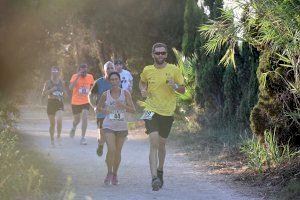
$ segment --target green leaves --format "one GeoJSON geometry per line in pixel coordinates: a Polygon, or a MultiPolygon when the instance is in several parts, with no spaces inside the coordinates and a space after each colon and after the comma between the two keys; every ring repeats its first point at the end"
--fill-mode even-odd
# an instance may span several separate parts
{"type": "Polygon", "coordinates": [[[180,52],[174,48],[173,47],[173,51],[177,60],[177,65],[179,68],[184,77],[185,86],[186,90],[184,94],[182,94],[178,93],[178,96],[181,100],[189,102],[193,101],[195,94],[195,69],[197,58],[198,57],[194,54],[191,58],[187,58],[180,52]]]}

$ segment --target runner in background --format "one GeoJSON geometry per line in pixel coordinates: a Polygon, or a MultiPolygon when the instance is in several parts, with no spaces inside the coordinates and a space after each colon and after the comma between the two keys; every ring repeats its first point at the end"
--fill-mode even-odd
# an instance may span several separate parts
{"type": "Polygon", "coordinates": [[[109,74],[109,79],[112,86],[111,90],[107,90],[101,97],[98,106],[99,111],[106,114],[105,118],[103,122],[103,132],[105,133],[108,150],[106,155],[106,159],[107,169],[108,170],[107,175],[104,181],[105,184],[109,184],[118,185],[118,171],[121,160],[121,153],[124,142],[128,134],[127,116],[127,112],[135,112],[135,108],[133,104],[131,96],[129,92],[120,88],[120,76],[118,72],[113,72],[109,74]]]}
{"type": "Polygon", "coordinates": [[[70,82],[69,88],[72,92],[72,101],[71,99],[73,118],[74,116],[73,125],[73,126],[70,132],[70,136],[72,139],[75,135],[76,128],[80,121],[80,117],[82,120],[82,128],[81,126],[82,131],[80,143],[82,145],[86,145],[87,143],[85,136],[88,123],[89,103],[88,98],[88,94],[94,82],[94,79],[92,75],[87,73],[88,69],[88,65],[86,64],[81,64],[78,69],[78,70],[77,74],[73,74],[71,79],[70,82]],[[81,114],[82,112],[82,116],[81,118],[81,114]]]}
{"type": "Polygon", "coordinates": [[[96,80],[88,96],[90,105],[92,106],[96,114],[97,122],[98,133],[99,133],[97,141],[98,141],[98,146],[96,151],[98,156],[102,156],[103,152],[103,148],[105,141],[105,134],[104,134],[102,129],[103,121],[106,115],[98,111],[97,106],[101,97],[104,92],[111,89],[111,84],[109,80],[108,75],[115,70],[114,64],[110,61],[109,61],[104,64],[104,76],[96,80]]]}
{"type": "Polygon", "coordinates": [[[65,89],[63,81],[60,78],[60,71],[59,67],[55,66],[51,68],[51,79],[47,81],[44,85],[43,91],[42,92],[42,96],[47,96],[47,112],[50,124],[49,130],[50,134],[51,144],[54,148],[55,145],[54,140],[55,124],[57,127],[57,139],[58,145],[61,145],[62,120],[64,107],[63,100],[65,89]]]}
{"type": "Polygon", "coordinates": [[[119,60],[115,60],[114,64],[115,64],[116,71],[120,74],[121,80],[121,88],[125,90],[128,90],[131,94],[132,92],[133,82],[133,78],[131,74],[128,70],[122,69],[124,68],[124,64],[122,60],[118,59],[119,60]]]}

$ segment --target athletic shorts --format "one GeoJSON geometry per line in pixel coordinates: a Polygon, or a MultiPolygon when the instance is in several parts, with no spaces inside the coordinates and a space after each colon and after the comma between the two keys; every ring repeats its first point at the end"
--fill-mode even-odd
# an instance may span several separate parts
{"type": "Polygon", "coordinates": [[[98,129],[102,129],[103,128],[103,124],[104,118],[97,118],[97,125],[98,129]]]}
{"type": "Polygon", "coordinates": [[[168,138],[174,119],[174,116],[163,116],[156,113],[152,116],[152,119],[150,120],[145,120],[146,134],[149,134],[157,131],[161,137],[166,138],[168,138]]]}
{"type": "Polygon", "coordinates": [[[88,102],[87,104],[77,105],[72,105],[72,112],[74,115],[79,114],[83,111],[81,110],[89,110],[90,106],[88,102]]]}
{"type": "Polygon", "coordinates": [[[115,136],[122,137],[127,137],[128,133],[128,130],[120,131],[116,131],[106,128],[104,128],[103,131],[105,134],[109,133],[113,133],[115,136]]]}
{"type": "Polygon", "coordinates": [[[59,99],[48,99],[47,108],[47,114],[50,115],[55,115],[58,110],[62,110],[62,111],[64,110],[64,106],[63,102],[58,100],[59,99]]]}

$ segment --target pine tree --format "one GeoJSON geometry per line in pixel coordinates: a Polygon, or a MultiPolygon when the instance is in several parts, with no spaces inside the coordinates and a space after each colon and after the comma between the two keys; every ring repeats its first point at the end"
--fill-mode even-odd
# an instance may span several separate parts
{"type": "Polygon", "coordinates": [[[194,43],[195,39],[197,36],[197,29],[201,22],[201,11],[197,4],[198,3],[194,0],[187,0],[186,3],[184,15],[184,32],[182,46],[182,51],[185,56],[191,56],[194,52],[194,43]]]}

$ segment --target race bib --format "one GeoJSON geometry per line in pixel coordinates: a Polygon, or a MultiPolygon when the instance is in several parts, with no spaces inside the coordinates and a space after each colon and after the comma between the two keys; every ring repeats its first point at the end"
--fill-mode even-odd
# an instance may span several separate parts
{"type": "Polygon", "coordinates": [[[145,111],[141,117],[140,119],[145,120],[151,120],[152,118],[155,113],[150,111],[145,111]]]}
{"type": "Polygon", "coordinates": [[[86,95],[89,93],[89,88],[84,87],[80,87],[79,90],[79,94],[86,95]]]}
{"type": "Polygon", "coordinates": [[[124,121],[125,119],[125,113],[124,112],[116,111],[114,113],[110,113],[109,115],[109,119],[112,120],[124,121]]]}
{"type": "Polygon", "coordinates": [[[52,93],[52,95],[61,97],[62,95],[63,97],[63,93],[59,91],[56,91],[52,93]]]}

